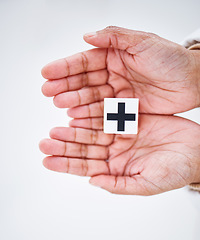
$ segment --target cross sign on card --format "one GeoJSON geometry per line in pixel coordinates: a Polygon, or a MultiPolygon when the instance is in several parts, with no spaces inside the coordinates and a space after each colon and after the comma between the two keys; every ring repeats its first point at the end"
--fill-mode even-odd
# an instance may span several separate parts
{"type": "Polygon", "coordinates": [[[105,98],[104,101],[104,132],[107,133],[129,134],[137,134],[138,126],[138,107],[139,99],[133,98],[105,98]]]}

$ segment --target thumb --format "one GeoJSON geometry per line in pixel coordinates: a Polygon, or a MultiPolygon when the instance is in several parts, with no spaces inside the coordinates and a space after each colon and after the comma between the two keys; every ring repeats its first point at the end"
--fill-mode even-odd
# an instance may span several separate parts
{"type": "Polygon", "coordinates": [[[92,33],[88,33],[83,36],[84,40],[88,43],[94,46],[104,48],[111,48],[109,47],[115,48],[121,50],[125,50],[130,53],[134,54],[145,49],[143,48],[149,47],[145,44],[143,44],[140,47],[141,43],[148,42],[152,44],[152,42],[155,37],[156,35],[149,33],[122,28],[118,27],[111,26],[102,30],[92,33]],[[149,40],[147,39],[152,40],[152,41],[143,41],[145,40],[149,40]]]}
{"type": "Polygon", "coordinates": [[[134,176],[136,177],[122,176],[116,176],[102,175],[92,176],[89,182],[91,184],[97,187],[99,187],[110,192],[115,194],[132,195],[152,195],[161,192],[156,192],[156,190],[152,188],[151,184],[148,183],[144,178],[139,175],[134,176]]]}

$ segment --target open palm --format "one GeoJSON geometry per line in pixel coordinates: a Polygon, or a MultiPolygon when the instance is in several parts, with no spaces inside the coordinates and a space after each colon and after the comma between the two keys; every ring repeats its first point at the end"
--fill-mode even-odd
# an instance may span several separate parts
{"type": "Polygon", "coordinates": [[[90,182],[111,192],[121,194],[128,194],[151,195],[182,187],[192,182],[200,181],[200,177],[196,178],[199,171],[200,152],[199,141],[200,129],[198,125],[188,120],[171,116],[162,116],[141,114],[139,118],[139,131],[138,135],[109,135],[102,132],[102,118],[96,118],[96,126],[98,126],[98,130],[86,129],[88,126],[88,119],[75,120],[74,125],[81,125],[82,128],[54,128],[50,133],[51,139],[46,139],[41,141],[40,146],[41,151],[48,155],[53,155],[44,159],[44,165],[51,170],[85,176],[92,176],[90,182]]]}
{"type": "Polygon", "coordinates": [[[41,140],[40,147],[45,154],[52,155],[44,159],[44,165],[51,170],[70,173],[83,176],[91,176],[90,182],[114,193],[148,195],[155,194],[182,187],[190,183],[200,181],[199,172],[200,151],[199,142],[200,129],[198,125],[187,120],[171,116],[149,115],[150,114],[172,114],[188,110],[200,105],[199,88],[197,74],[196,51],[190,51],[179,45],[166,40],[152,34],[112,27],[93,34],[84,35],[85,41],[99,48],[97,48],[55,61],[45,66],[42,71],[42,76],[49,80],[43,85],[42,90],[45,96],[54,97],[54,104],[61,108],[69,108],[68,115],[73,118],[68,128],[55,128],[50,133],[51,139],[41,140]],[[115,135],[103,133],[103,100],[107,97],[132,98],[137,97],[140,101],[139,131],[138,135],[115,135]]]}
{"type": "MultiPolygon", "coordinates": [[[[102,108],[104,97],[135,97],[140,99],[140,113],[172,114],[188,110],[193,108],[199,106],[200,100],[198,89],[198,79],[195,74],[196,70],[195,57],[196,51],[190,51],[179,45],[152,34],[124,29],[111,27],[101,31],[94,35],[87,35],[84,37],[87,42],[100,48],[95,49],[80,53],[65,59],[58,60],[45,66],[42,71],[43,76],[50,80],[45,83],[43,87],[43,93],[47,96],[55,96],[54,101],[55,105],[62,108],[69,108],[78,107],[84,105],[91,109],[97,109],[102,108]]],[[[69,112],[70,116],[76,118],[81,109],[77,108],[77,111],[69,112]]]]}

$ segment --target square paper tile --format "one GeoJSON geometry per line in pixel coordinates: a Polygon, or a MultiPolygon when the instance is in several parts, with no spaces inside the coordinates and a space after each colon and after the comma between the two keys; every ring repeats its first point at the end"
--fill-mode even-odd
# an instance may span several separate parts
{"type": "Polygon", "coordinates": [[[138,111],[139,99],[135,98],[104,98],[104,133],[126,134],[137,134],[138,130],[138,111]]]}

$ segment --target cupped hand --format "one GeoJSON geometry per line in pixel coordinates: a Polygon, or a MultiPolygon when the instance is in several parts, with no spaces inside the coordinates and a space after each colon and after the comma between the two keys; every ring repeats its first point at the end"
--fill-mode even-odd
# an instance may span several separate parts
{"type": "MultiPolygon", "coordinates": [[[[42,90],[45,96],[54,97],[54,102],[57,107],[64,108],[69,108],[78,107],[84,105],[88,106],[88,111],[92,108],[102,108],[103,104],[102,102],[105,97],[131,97],[135,97],[140,99],[140,113],[171,114],[182,112],[200,106],[200,101],[199,62],[200,56],[198,51],[189,51],[182,46],[169,41],[151,33],[141,32],[115,27],[110,27],[92,34],[88,34],[84,36],[85,41],[99,48],[87,51],[62,59],[53,62],[45,66],[42,71],[42,76],[49,80],[43,86],[42,90]]],[[[72,115],[70,117],[77,117],[72,115]]]]}
{"type": "Polygon", "coordinates": [[[115,135],[102,133],[102,118],[80,119],[75,119],[69,124],[73,127],[64,128],[66,127],[53,128],[50,134],[51,139],[45,139],[41,141],[40,146],[41,151],[50,156],[46,157],[43,162],[45,167],[55,171],[69,173],[82,176],[91,176],[90,183],[91,183],[113,193],[122,194],[152,195],[179,188],[191,183],[200,182],[200,178],[199,174],[200,168],[200,126],[188,120],[177,117],[141,114],[139,117],[139,131],[138,135],[115,135]]]}

